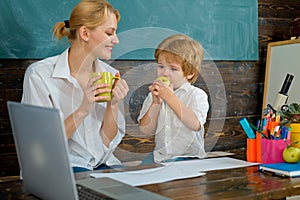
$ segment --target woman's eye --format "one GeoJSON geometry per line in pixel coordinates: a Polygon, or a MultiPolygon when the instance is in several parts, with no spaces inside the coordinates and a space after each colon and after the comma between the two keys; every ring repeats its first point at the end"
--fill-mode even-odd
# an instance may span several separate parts
{"type": "Polygon", "coordinates": [[[107,33],[109,32],[105,33],[109,36],[113,35],[113,33],[107,33]]]}

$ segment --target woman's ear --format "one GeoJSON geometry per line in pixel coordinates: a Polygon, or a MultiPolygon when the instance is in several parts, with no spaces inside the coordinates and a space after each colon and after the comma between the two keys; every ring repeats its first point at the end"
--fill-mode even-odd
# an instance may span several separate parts
{"type": "Polygon", "coordinates": [[[87,42],[88,42],[89,38],[89,31],[87,27],[85,26],[81,26],[79,30],[79,34],[81,39],[87,42]]]}

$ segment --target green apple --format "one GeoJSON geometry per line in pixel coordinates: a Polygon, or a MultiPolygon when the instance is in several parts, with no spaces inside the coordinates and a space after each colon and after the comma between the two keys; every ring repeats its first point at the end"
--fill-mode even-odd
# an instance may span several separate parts
{"type": "Polygon", "coordinates": [[[290,163],[295,163],[299,162],[300,158],[300,149],[296,147],[290,146],[288,146],[284,149],[283,154],[283,158],[285,162],[290,163]]]}
{"type": "Polygon", "coordinates": [[[163,76],[159,76],[156,80],[159,80],[166,84],[168,87],[170,85],[170,81],[167,77],[163,76]]]}

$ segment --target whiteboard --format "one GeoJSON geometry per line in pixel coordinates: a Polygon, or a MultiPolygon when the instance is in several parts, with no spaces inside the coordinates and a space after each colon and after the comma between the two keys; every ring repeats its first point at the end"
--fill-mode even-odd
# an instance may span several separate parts
{"type": "Polygon", "coordinates": [[[300,39],[295,40],[289,40],[269,43],[268,46],[266,65],[264,94],[263,99],[263,110],[269,104],[273,105],[275,101],[276,96],[281,89],[282,86],[287,74],[290,74],[294,76],[291,86],[288,92],[288,100],[287,104],[293,103],[295,102],[300,103],[300,92],[299,88],[300,84],[300,39]]]}

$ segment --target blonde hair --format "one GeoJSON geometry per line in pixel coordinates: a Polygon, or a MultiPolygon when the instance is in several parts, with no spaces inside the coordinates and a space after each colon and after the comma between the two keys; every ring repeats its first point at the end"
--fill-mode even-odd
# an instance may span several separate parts
{"type": "Polygon", "coordinates": [[[155,51],[155,58],[157,62],[159,57],[162,53],[167,59],[171,59],[180,64],[182,68],[185,77],[186,76],[193,74],[195,75],[192,78],[188,80],[191,83],[195,83],[199,75],[202,62],[204,54],[204,51],[200,43],[194,40],[188,36],[183,34],[177,34],[169,37],[162,41],[159,45],[155,51]]]}
{"type": "Polygon", "coordinates": [[[100,25],[104,23],[108,16],[113,13],[116,17],[118,22],[120,19],[120,14],[118,10],[112,7],[112,5],[105,0],[81,0],[75,7],[70,15],[70,19],[66,22],[59,22],[54,25],[53,29],[53,33],[56,38],[60,39],[64,37],[68,37],[68,39],[71,43],[78,38],[78,30],[81,26],[85,26],[90,29],[93,29],[100,25]]]}

